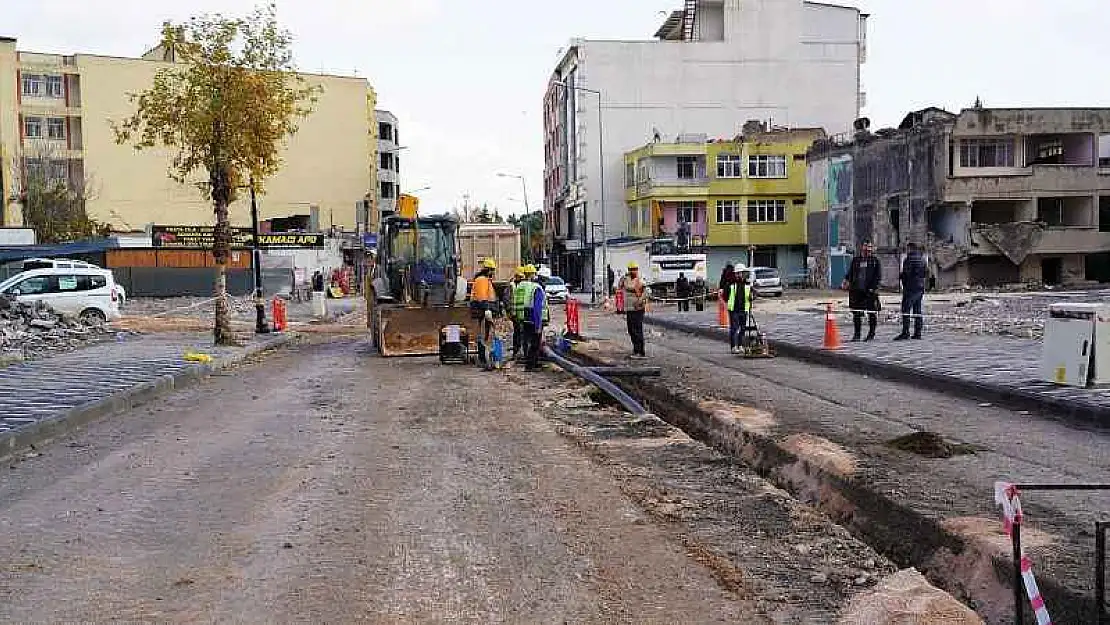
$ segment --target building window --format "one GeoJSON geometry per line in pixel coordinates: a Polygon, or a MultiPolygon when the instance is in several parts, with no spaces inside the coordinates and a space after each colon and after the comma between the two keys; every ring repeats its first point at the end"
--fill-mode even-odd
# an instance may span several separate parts
{"type": "Polygon", "coordinates": [[[636,171],[635,164],[631,162],[626,163],[625,178],[625,184],[626,188],[633,188],[636,184],[636,171]]]}
{"type": "Polygon", "coordinates": [[[786,159],[785,155],[751,155],[748,160],[748,176],[752,178],[787,178],[786,159]]]}
{"type": "Polygon", "coordinates": [[[43,76],[32,74],[24,74],[22,77],[22,95],[25,97],[40,97],[45,95],[45,86],[43,76]]]}
{"type": "Polygon", "coordinates": [[[1013,140],[1004,138],[1000,139],[991,138],[989,139],[963,139],[960,144],[960,166],[966,168],[1009,167],[1014,167],[1014,157],[1013,140]]]}
{"type": "Polygon", "coordinates": [[[691,201],[686,201],[684,202],[680,202],[677,208],[677,219],[678,223],[694,223],[696,215],[696,204],[691,201]]]}
{"type": "Polygon", "coordinates": [[[1110,134],[1103,134],[1098,137],[1099,160],[1099,168],[1110,168],[1110,134]]]}
{"type": "Polygon", "coordinates": [[[639,222],[640,208],[636,206],[632,206],[630,210],[630,228],[633,232],[638,231],[639,227],[639,222]]]}
{"type": "Polygon", "coordinates": [[[45,77],[46,96],[54,98],[63,98],[64,96],[63,77],[58,75],[49,75],[45,77]]]}
{"type": "Polygon", "coordinates": [[[679,156],[677,159],[677,175],[678,179],[694,179],[696,175],[697,158],[693,156],[679,156]]]}
{"type": "Polygon", "coordinates": [[[741,204],[739,200],[718,200],[716,203],[716,219],[717,223],[736,223],[740,221],[741,208],[741,204]]]}
{"type": "Polygon", "coordinates": [[[638,182],[648,182],[650,179],[649,171],[646,160],[640,160],[638,166],[638,182]]]}
{"type": "Polygon", "coordinates": [[[387,170],[393,170],[394,164],[393,154],[384,152],[380,154],[380,169],[387,170]]]}
{"type": "Polygon", "coordinates": [[[786,223],[786,200],[751,200],[747,202],[748,214],[748,223],[786,223]]]}
{"type": "Polygon", "coordinates": [[[651,223],[651,211],[650,206],[646,205],[641,208],[641,217],[640,221],[644,229],[648,230],[649,232],[654,230],[651,223]]]}
{"type": "Polygon", "coordinates": [[[739,178],[743,177],[742,156],[733,154],[719,154],[717,157],[717,178],[739,178]]]}
{"type": "Polygon", "coordinates": [[[394,199],[394,183],[384,181],[380,183],[380,194],[382,199],[394,199]]]}
{"type": "Polygon", "coordinates": [[[379,123],[379,139],[383,141],[392,142],[394,138],[393,135],[393,129],[391,124],[383,122],[379,123]]]}
{"type": "Polygon", "coordinates": [[[41,138],[43,135],[43,119],[40,117],[26,117],[24,120],[24,135],[28,138],[41,138]]]}
{"type": "Polygon", "coordinates": [[[51,139],[65,139],[65,118],[47,118],[47,137],[51,139]]]}

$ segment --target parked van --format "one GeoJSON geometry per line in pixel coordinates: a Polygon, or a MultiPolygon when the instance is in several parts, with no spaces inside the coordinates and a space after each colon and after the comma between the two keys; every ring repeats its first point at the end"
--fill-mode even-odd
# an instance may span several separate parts
{"type": "Polygon", "coordinates": [[[115,321],[120,318],[117,288],[111,271],[90,267],[34,269],[20,273],[0,283],[0,294],[11,296],[24,303],[43,302],[63,315],[80,318],[89,322],[115,321]]]}

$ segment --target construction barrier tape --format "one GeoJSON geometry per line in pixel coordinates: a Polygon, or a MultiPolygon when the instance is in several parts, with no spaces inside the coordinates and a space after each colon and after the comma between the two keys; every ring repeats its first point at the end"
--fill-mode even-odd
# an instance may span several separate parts
{"type": "MultiPolygon", "coordinates": [[[[1020,525],[1024,522],[1017,488],[1014,484],[1003,482],[995,482],[995,501],[1002,507],[1004,532],[1011,537],[1015,524],[1020,525]]],[[[1052,622],[1032,572],[1032,563],[1022,549],[1019,555],[1020,561],[1021,573],[1027,596],[1035,613],[1038,625],[1051,625],[1052,622]]]]}

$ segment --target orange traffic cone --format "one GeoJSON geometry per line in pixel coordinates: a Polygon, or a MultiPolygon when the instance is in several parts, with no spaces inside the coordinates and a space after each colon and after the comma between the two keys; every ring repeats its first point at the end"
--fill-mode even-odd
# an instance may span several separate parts
{"type": "Polygon", "coordinates": [[[837,325],[834,317],[831,302],[827,307],[823,344],[823,348],[827,350],[836,350],[841,348],[841,344],[837,325]]]}
{"type": "Polygon", "coordinates": [[[729,328],[729,319],[726,301],[723,296],[718,296],[718,325],[722,328],[729,328]]]}

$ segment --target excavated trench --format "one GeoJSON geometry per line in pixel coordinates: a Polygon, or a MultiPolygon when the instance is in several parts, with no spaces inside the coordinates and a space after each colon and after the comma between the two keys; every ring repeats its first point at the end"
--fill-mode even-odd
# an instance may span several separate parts
{"type": "MultiPolygon", "coordinates": [[[[817,454],[800,454],[787,442],[780,441],[732,418],[725,417],[704,402],[671,390],[659,382],[635,378],[614,380],[619,386],[642,403],[658,417],[700,442],[741,461],[775,485],[816,508],[901,567],[913,567],[923,572],[932,582],[970,605],[989,623],[1013,623],[1012,561],[986,545],[972,542],[942,526],[939,522],[877,491],[868,485],[848,478],[833,459],[817,454]]],[[[1037,577],[1044,601],[1053,606],[1054,623],[1093,623],[1097,620],[1094,597],[1068,589],[1050,577],[1037,577]]],[[[575,352],[572,360],[584,366],[604,366],[612,364],[589,353],[575,352]]],[[[960,448],[953,453],[975,453],[960,448]]]]}

